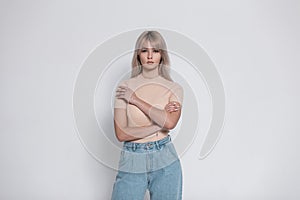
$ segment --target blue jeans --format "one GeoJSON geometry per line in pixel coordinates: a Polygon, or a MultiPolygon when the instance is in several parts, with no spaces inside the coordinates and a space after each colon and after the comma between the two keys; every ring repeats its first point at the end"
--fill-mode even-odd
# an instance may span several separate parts
{"type": "Polygon", "coordinates": [[[181,165],[176,151],[169,135],[168,136],[160,140],[153,142],[142,143],[124,142],[119,164],[119,170],[113,187],[112,200],[143,200],[147,189],[149,190],[151,200],[182,200],[182,176],[181,165]]]}

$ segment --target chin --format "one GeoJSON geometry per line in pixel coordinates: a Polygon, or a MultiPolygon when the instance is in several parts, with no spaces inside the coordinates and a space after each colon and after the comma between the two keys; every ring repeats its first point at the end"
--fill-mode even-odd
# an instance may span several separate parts
{"type": "Polygon", "coordinates": [[[158,64],[145,64],[144,63],[143,68],[150,70],[154,69],[158,67],[158,64]]]}

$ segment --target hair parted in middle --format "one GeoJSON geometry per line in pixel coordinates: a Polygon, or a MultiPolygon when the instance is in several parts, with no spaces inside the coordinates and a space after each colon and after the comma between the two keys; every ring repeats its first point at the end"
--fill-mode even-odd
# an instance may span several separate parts
{"type": "Polygon", "coordinates": [[[138,38],[136,42],[135,47],[134,54],[132,60],[132,69],[131,76],[132,78],[137,76],[142,73],[143,68],[140,60],[139,57],[142,48],[145,43],[149,41],[153,48],[158,49],[160,50],[161,56],[161,60],[159,65],[158,68],[159,75],[166,79],[170,81],[172,81],[171,77],[170,76],[170,62],[167,50],[166,42],[158,31],[144,31],[138,38]]]}

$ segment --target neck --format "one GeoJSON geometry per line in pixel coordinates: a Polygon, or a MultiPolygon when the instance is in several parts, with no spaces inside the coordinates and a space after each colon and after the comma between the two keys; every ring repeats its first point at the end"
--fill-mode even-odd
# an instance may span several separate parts
{"type": "Polygon", "coordinates": [[[159,76],[158,69],[158,67],[157,67],[154,69],[149,70],[144,68],[142,72],[142,75],[145,79],[146,78],[150,79],[155,78],[159,76]]]}

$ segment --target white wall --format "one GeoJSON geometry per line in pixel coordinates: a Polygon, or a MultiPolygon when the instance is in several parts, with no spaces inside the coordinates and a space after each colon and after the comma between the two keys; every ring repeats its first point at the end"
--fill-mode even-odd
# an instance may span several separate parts
{"type": "Polygon", "coordinates": [[[295,0],[283,1],[233,1],[136,1],[35,1],[31,1],[0,1],[0,8],[0,121],[0,199],[84,199],[88,200],[109,199],[116,172],[103,166],[88,154],[82,145],[77,135],[73,118],[72,101],[73,84],[84,60],[95,47],[112,36],[128,30],[146,27],[156,27],[178,31],[187,35],[203,47],[214,62],[222,78],[226,94],[226,120],[222,136],[212,154],[204,160],[197,159],[201,144],[196,142],[182,158],[182,164],[184,171],[184,199],[252,199],[300,199],[300,167],[299,104],[300,96],[299,92],[300,14],[300,2],[295,0]]]}

